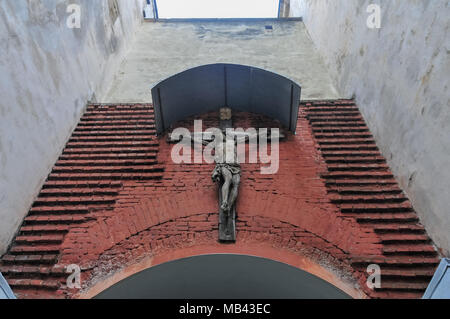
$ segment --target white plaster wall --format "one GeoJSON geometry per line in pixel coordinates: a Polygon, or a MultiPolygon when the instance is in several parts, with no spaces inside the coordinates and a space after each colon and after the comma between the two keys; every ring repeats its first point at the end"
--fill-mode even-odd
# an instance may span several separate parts
{"type": "Polygon", "coordinates": [[[1,0],[0,5],[0,254],[4,252],[27,212],[80,117],[86,102],[94,95],[101,99],[112,81],[115,73],[134,38],[135,29],[141,24],[143,0],[118,0],[120,14],[114,25],[110,17],[108,0],[1,0]],[[69,29],[65,23],[70,14],[66,12],[69,3],[81,4],[81,29],[69,29]]]}
{"type": "Polygon", "coordinates": [[[332,77],[340,93],[348,97],[355,95],[362,112],[380,147],[402,187],[406,191],[426,228],[437,245],[446,255],[450,255],[450,92],[450,46],[449,25],[450,9],[448,0],[291,0],[291,16],[302,16],[311,38],[326,62],[332,77]],[[368,29],[366,23],[369,14],[365,11],[370,3],[380,4],[382,12],[381,29],[368,29]]]}
{"type": "Polygon", "coordinates": [[[299,21],[285,21],[263,20],[231,21],[195,21],[147,22],[142,25],[138,33],[137,41],[123,63],[110,91],[102,102],[152,102],[151,88],[166,78],[190,68],[213,63],[234,63],[262,68],[290,78],[302,86],[302,99],[333,99],[341,97],[335,88],[323,61],[314,46],[303,23],[299,21]],[[272,30],[267,30],[265,26],[272,26],[272,30]]]}

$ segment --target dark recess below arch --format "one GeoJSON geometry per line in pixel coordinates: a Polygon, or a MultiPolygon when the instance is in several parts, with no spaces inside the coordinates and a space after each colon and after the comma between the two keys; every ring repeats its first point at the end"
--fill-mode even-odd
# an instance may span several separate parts
{"type": "Polygon", "coordinates": [[[96,298],[101,299],[125,299],[130,298],[147,299],[285,299],[349,299],[350,297],[339,289],[323,280],[297,268],[278,262],[263,258],[241,255],[219,254],[198,256],[182,259],[155,266],[127,278],[99,294],[96,298]]]}

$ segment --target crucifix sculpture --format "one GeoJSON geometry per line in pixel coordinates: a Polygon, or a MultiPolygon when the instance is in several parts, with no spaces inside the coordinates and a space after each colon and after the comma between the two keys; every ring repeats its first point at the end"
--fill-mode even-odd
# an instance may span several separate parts
{"type": "MultiPolygon", "coordinates": [[[[237,216],[236,211],[236,201],[238,196],[241,174],[241,167],[238,160],[237,149],[235,146],[236,141],[233,137],[234,144],[226,143],[226,135],[222,141],[226,144],[222,146],[223,151],[222,158],[215,156],[216,167],[215,168],[212,175],[212,179],[219,184],[219,241],[224,242],[236,242],[236,220],[237,216]]],[[[232,127],[232,112],[230,108],[225,107],[220,109],[220,127],[223,132],[232,127]]]]}
{"type": "MultiPolygon", "coordinates": [[[[212,134],[214,138],[210,135],[203,132],[198,135],[189,136],[188,139],[193,142],[203,145],[213,146],[215,150],[214,158],[215,166],[211,176],[212,180],[220,185],[218,194],[219,200],[219,241],[223,243],[232,243],[236,241],[236,220],[237,216],[236,209],[236,201],[238,197],[241,174],[241,168],[237,152],[237,143],[262,137],[258,134],[249,135],[248,133],[236,132],[228,132],[228,129],[232,129],[232,112],[230,108],[225,107],[220,109],[220,129],[218,133],[212,134]],[[217,138],[218,134],[221,137],[217,138]]],[[[180,142],[181,138],[173,137],[171,133],[169,136],[169,143],[180,142]]],[[[284,134],[280,134],[276,135],[272,134],[270,140],[284,138],[284,134]]]]}

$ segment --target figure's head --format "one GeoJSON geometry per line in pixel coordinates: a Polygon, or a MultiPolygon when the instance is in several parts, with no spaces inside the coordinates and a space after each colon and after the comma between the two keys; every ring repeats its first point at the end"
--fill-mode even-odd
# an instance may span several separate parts
{"type": "Polygon", "coordinates": [[[231,120],[232,116],[232,112],[231,108],[227,107],[224,107],[220,108],[220,120],[224,121],[228,121],[231,120]]]}

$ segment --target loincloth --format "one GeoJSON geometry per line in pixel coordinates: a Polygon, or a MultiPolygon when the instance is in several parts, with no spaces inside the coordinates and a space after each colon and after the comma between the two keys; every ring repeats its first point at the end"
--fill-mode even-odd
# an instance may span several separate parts
{"type": "Polygon", "coordinates": [[[222,169],[226,169],[233,175],[240,175],[241,173],[241,166],[238,164],[221,163],[217,163],[215,169],[215,171],[222,175],[222,169]]]}

